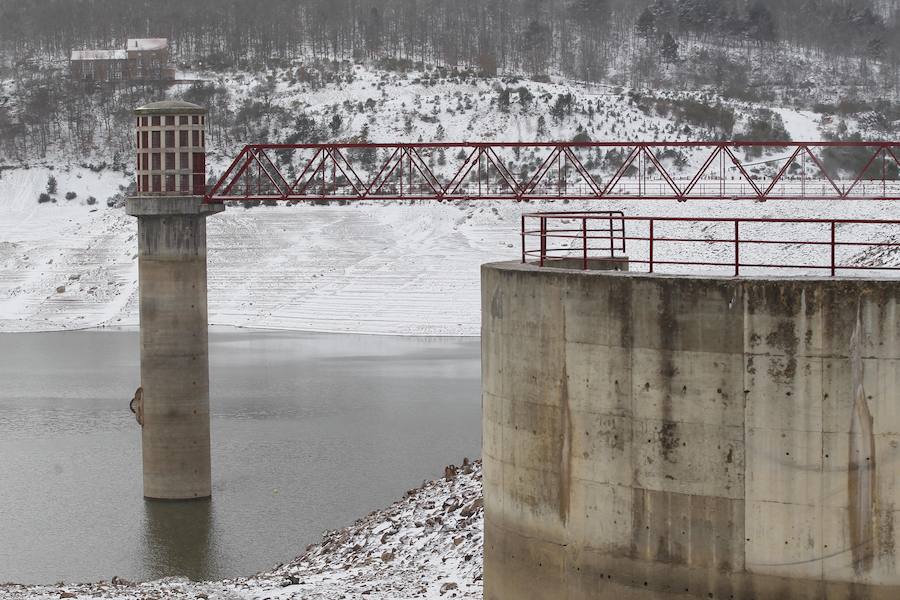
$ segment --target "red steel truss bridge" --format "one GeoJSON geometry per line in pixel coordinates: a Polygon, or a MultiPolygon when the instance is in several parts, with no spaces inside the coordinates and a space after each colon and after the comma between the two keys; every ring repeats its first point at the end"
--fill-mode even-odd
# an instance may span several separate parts
{"type": "Polygon", "coordinates": [[[516,201],[558,199],[581,200],[747,200],[758,201],[800,199],[819,200],[900,200],[900,142],[737,142],[669,142],[471,142],[395,144],[355,143],[311,144],[255,144],[245,146],[206,195],[206,202],[245,201],[355,201],[496,199],[516,201]]]}

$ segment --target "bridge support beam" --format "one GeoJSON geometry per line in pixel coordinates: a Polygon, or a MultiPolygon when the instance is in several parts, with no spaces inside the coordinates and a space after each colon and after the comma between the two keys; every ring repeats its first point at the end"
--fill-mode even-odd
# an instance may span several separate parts
{"type": "Polygon", "coordinates": [[[133,197],[128,200],[126,213],[138,219],[141,383],[143,390],[143,425],[142,436],[143,492],[146,498],[172,500],[202,499],[211,496],[210,427],[209,406],[206,218],[225,209],[222,204],[204,204],[201,196],[168,197],[133,197]]]}

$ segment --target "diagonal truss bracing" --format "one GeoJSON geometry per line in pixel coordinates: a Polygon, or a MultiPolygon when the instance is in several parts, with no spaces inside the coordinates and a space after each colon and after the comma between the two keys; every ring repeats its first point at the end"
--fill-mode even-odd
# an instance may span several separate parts
{"type": "Polygon", "coordinates": [[[490,199],[519,201],[548,199],[593,200],[749,200],[760,201],[790,199],[838,200],[900,200],[900,142],[692,142],[476,142],[397,144],[346,143],[305,145],[259,144],[245,146],[206,195],[206,202],[240,201],[371,200],[439,200],[490,199]]]}

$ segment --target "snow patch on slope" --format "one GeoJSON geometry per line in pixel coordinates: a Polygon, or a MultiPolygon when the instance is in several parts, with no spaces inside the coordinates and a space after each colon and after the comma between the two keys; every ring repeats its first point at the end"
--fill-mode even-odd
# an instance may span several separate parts
{"type": "Polygon", "coordinates": [[[105,200],[127,182],[121,174],[107,171],[98,174],[84,168],[67,171],[33,168],[4,171],[0,183],[0,331],[37,331],[92,327],[112,320],[124,309],[136,285],[136,241],[133,221],[127,218],[123,211],[107,209],[105,200]],[[38,204],[37,197],[45,189],[50,174],[57,178],[59,192],[54,203],[38,204]],[[88,206],[85,201],[90,195],[98,198],[98,205],[88,206]],[[77,193],[75,200],[64,200],[64,194],[69,191],[77,193]]]}
{"type": "Polygon", "coordinates": [[[783,108],[773,109],[781,118],[785,128],[793,141],[813,141],[818,140],[822,137],[819,131],[820,117],[816,113],[809,111],[805,111],[783,108]]]}

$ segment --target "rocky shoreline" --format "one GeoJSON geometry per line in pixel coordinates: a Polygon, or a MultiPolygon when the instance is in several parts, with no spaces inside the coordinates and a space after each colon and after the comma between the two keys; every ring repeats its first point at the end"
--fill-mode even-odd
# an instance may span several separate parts
{"type": "Polygon", "coordinates": [[[480,461],[464,460],[463,465],[446,467],[444,477],[407,492],[405,497],[388,508],[374,512],[343,529],[324,533],[322,541],[306,548],[305,552],[290,562],[251,577],[209,582],[192,582],[183,578],[170,578],[144,583],[130,582],[117,577],[92,584],[22,585],[0,583],[0,600],[46,600],[64,598],[83,600],[94,598],[125,600],[161,600],[171,598],[187,598],[207,600],[331,600],[335,599],[396,600],[411,598],[453,598],[482,599],[483,531],[482,473],[480,461]]]}

